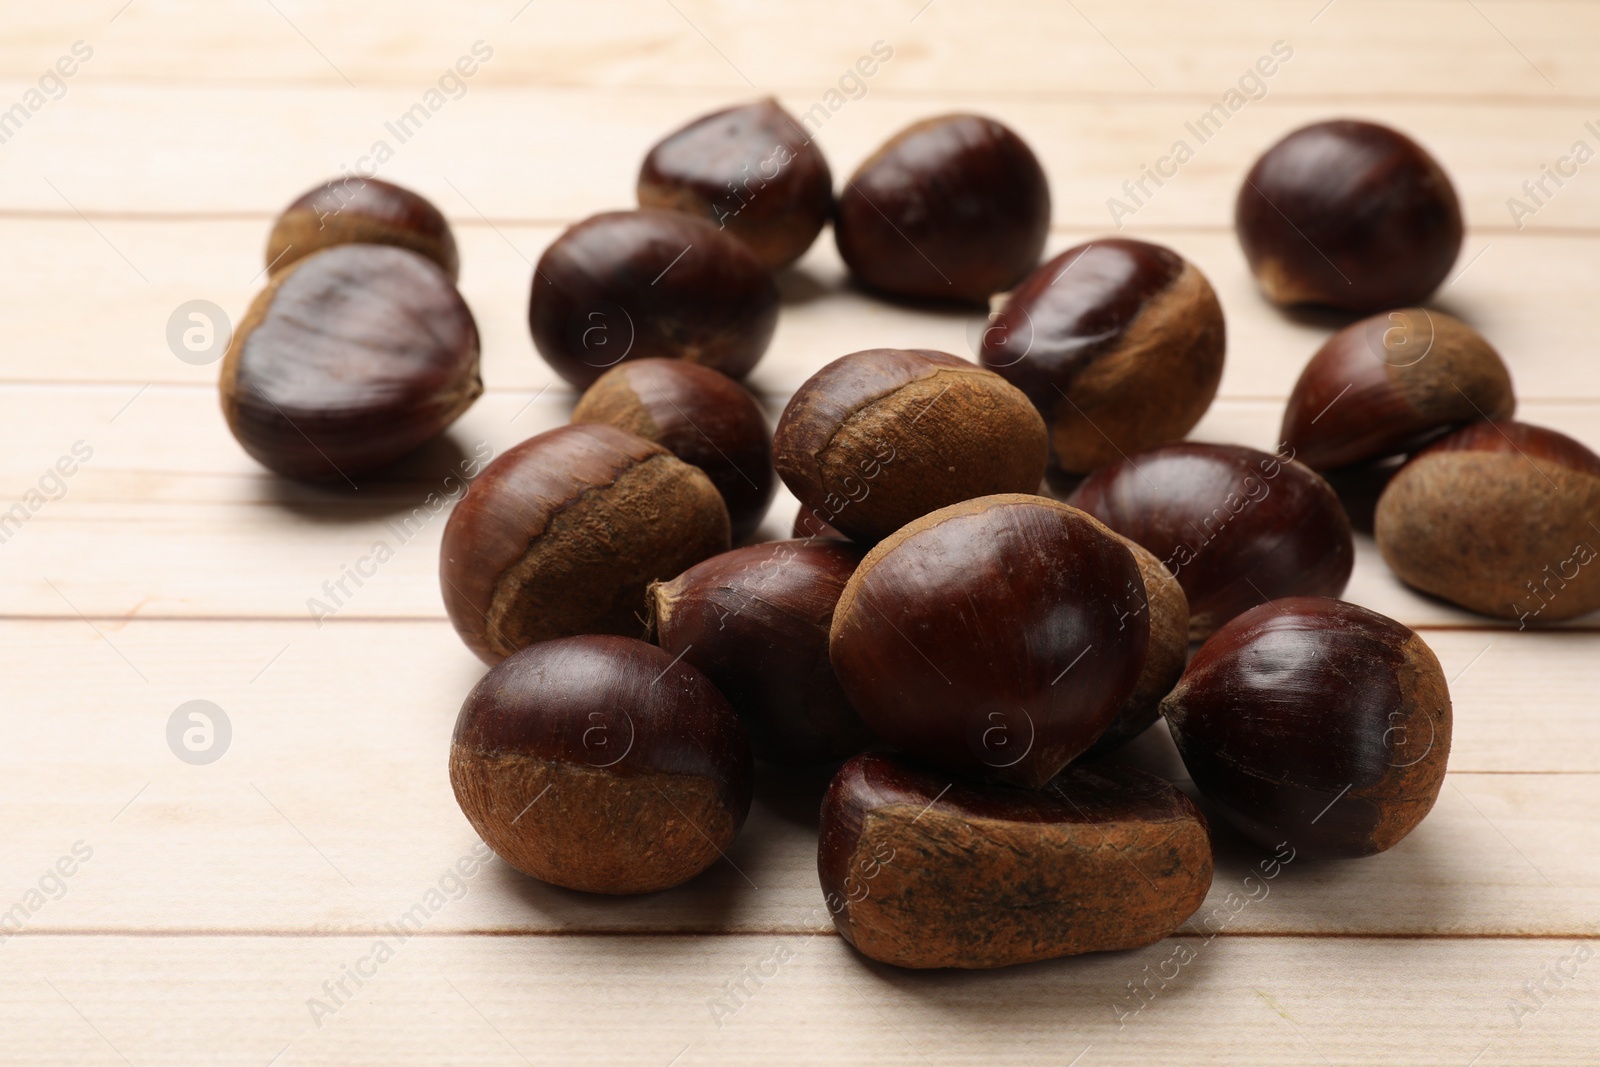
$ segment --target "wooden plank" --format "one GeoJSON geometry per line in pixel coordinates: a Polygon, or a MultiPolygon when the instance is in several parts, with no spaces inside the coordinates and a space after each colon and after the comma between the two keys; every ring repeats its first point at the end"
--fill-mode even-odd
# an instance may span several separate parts
{"type": "Polygon", "coordinates": [[[412,938],[378,965],[371,938],[18,938],[8,946],[0,1010],[12,1056],[39,1065],[202,1061],[228,1065],[511,1063],[638,1065],[871,1063],[884,1065],[1221,1063],[1275,1067],[1284,1063],[1590,1065],[1600,1036],[1600,1020],[1592,1010],[1592,947],[1563,941],[1484,941],[1174,940],[1132,952],[1099,954],[994,972],[904,972],[866,963],[836,938],[412,938]],[[359,988],[349,978],[336,1006],[322,987],[359,963],[369,975],[359,988]],[[1129,984],[1159,973],[1141,1010],[1131,1016],[1129,984]],[[1541,980],[1549,992],[1529,995],[1523,984],[1541,980]],[[1577,977],[1548,978],[1557,966],[1577,977]]]}

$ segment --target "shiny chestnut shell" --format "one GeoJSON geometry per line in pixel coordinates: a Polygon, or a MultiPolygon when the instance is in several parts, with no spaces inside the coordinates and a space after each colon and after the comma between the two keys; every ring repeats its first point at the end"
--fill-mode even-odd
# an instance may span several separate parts
{"type": "Polygon", "coordinates": [[[446,523],[440,550],[441,590],[450,620],[468,648],[491,665],[527,645],[582,633],[644,637],[647,587],[729,547],[729,522],[725,505],[707,475],[656,444],[606,424],[564,426],[536,436],[497,456],[472,483],[446,523]]]}
{"type": "Polygon", "coordinates": [[[1075,509],[1042,497],[1008,494],[965,501],[921,517],[873,547],[847,584],[833,615],[830,658],[847,695],[872,730],[891,746],[950,771],[1038,788],[1091,745],[1110,725],[1138,681],[1149,641],[1149,617],[1141,574],[1132,554],[1097,522],[1075,509]]]}
{"type": "Polygon", "coordinates": [[[1139,454],[1090,474],[1066,500],[1151,551],[1180,582],[1189,601],[1191,639],[1201,639],[1238,613],[1268,600],[1291,595],[1337,595],[1344,590],[1354,563],[1354,551],[1349,520],[1336,494],[1324,479],[1304,465],[1241,446],[1183,442],[1139,454]]]}
{"type": "Polygon", "coordinates": [[[347,243],[368,243],[403,247],[433,260],[453,282],[459,275],[459,257],[456,243],[446,219],[431,202],[411,190],[374,178],[346,174],[307,191],[290,204],[276,221],[265,253],[269,273],[275,275],[299,260],[324,248],[347,243]]]}
{"type": "Polygon", "coordinates": [[[1378,502],[1374,533],[1384,560],[1405,583],[1482,614],[1519,621],[1523,625],[1574,618],[1600,608],[1600,528],[1600,457],[1576,440],[1545,428],[1507,420],[1472,424],[1449,435],[1414,457],[1390,480],[1378,502]]]}
{"type": "Polygon", "coordinates": [[[1451,703],[1445,678],[1435,655],[1415,633],[1391,619],[1355,605],[1323,597],[1294,597],[1263,604],[1231,620],[1202,646],[1162,708],[1181,756],[1197,787],[1245,836],[1268,848],[1284,843],[1311,857],[1357,857],[1384,851],[1406,836],[1430,810],[1442,786],[1451,740],[1451,703]]]}
{"type": "Polygon", "coordinates": [[[478,332],[472,315],[447,275],[435,263],[409,250],[374,244],[346,244],[324,249],[279,271],[255,299],[236,330],[222,366],[220,393],[223,412],[234,436],[252,457],[276,473],[295,478],[344,481],[389,465],[440,434],[481,395],[478,332]]]}
{"type": "Polygon", "coordinates": [[[1456,426],[1486,418],[1508,418],[1516,407],[1509,372],[1495,349],[1474,329],[1444,313],[1421,308],[1405,308],[1372,316],[1338,331],[1318,350],[1301,374],[1288,401],[1280,438],[1300,461],[1317,470],[1328,470],[1408,452],[1456,426]]]}
{"type": "Polygon", "coordinates": [[[766,350],[776,326],[780,297],[769,270],[747,246],[705,220],[677,212],[641,210],[599,214],[569,228],[545,250],[536,268],[530,297],[529,322],[536,349],[561,377],[578,388],[587,387],[608,369],[626,359],[675,358],[708,366],[739,380],[749,373],[766,350]]]}
{"type": "Polygon", "coordinates": [[[651,616],[657,644],[670,655],[680,655],[707,676],[740,715],[757,758],[778,764],[805,765],[837,761],[864,749],[873,736],[846,697],[829,660],[829,630],[838,599],[865,550],[847,541],[821,539],[770,542],[735,549],[699,563],[672,580],[651,585],[651,616]]]}
{"type": "Polygon", "coordinates": [[[506,862],[535,878],[570,889],[607,894],[647,893],[678,885],[713,864],[734,840],[747,815],[752,795],[752,765],[747,741],[731,708],[699,671],[640,641],[616,636],[578,636],[527,647],[488,672],[468,696],[459,714],[451,747],[450,778],[458,803],[478,834],[506,862]]]}
{"type": "Polygon", "coordinates": [[[1443,282],[1459,252],[1463,235],[1462,215],[1454,188],[1440,165],[1418,143],[1388,127],[1364,121],[1336,120],[1309,125],[1286,136],[1256,161],[1239,192],[1236,204],[1236,232],[1258,283],[1269,300],[1282,305],[1322,305],[1359,313],[1416,304],[1443,282]]]}
{"type": "Polygon", "coordinates": [[[583,393],[572,415],[573,423],[604,422],[658,443],[686,462],[703,469],[721,494],[728,508],[734,542],[745,540],[758,528],[776,491],[777,479],[772,465],[770,432],[763,411],[749,391],[716,370],[679,360],[648,359],[624,362],[608,371],[583,393]]]}
{"type": "Polygon", "coordinates": [[[854,277],[870,289],[896,297],[981,304],[1019,282],[1037,263],[1048,233],[1051,206],[1048,182],[1032,150],[1013,131],[993,119],[969,114],[955,114],[922,120],[894,136],[862,164],[839,193],[834,228],[839,251],[854,277]]]}
{"type": "Polygon", "coordinates": [[[771,98],[706,114],[668,136],[652,148],[641,166],[636,193],[641,207],[679,211],[707,219],[750,247],[764,264],[775,270],[799,260],[831,217],[833,209],[832,176],[821,151],[796,120],[771,98]]]}
{"type": "Polygon", "coordinates": [[[1105,237],[1063,252],[1034,271],[1013,292],[983,334],[979,360],[1027,394],[1049,426],[1053,462],[1065,471],[1083,473],[1128,455],[1182,438],[1203,416],[1215,396],[1223,369],[1226,331],[1221,307],[1205,275],[1169,248],[1136,240],[1105,237]]]}

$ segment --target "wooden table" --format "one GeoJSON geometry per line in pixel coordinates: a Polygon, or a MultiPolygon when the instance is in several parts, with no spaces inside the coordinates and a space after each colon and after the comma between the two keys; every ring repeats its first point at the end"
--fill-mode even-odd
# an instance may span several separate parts
{"type": "MultiPolygon", "coordinates": [[[[1114,229],[1107,202],[1184,138],[1195,156],[1119,220],[1127,233],[1172,245],[1208,273],[1225,304],[1231,337],[1221,396],[1194,436],[1271,448],[1288,388],[1331,324],[1277,313],[1256,295],[1229,227],[1234,190],[1257,152],[1301,122],[1352,113],[1398,124],[1436,152],[1456,180],[1470,227],[1457,271],[1433,302],[1481,328],[1511,363],[1524,417],[1600,446],[1600,163],[1559,164],[1579,140],[1600,148],[1600,5],[1570,0],[1298,0],[1291,2],[840,0],[797,5],[658,0],[315,4],[300,0],[44,0],[8,5],[2,20],[0,114],[0,511],[22,503],[23,518],[1,528],[0,905],[16,932],[0,943],[0,1060],[22,1064],[960,1064],[1600,1064],[1600,804],[1600,640],[1594,620],[1523,633],[1403,590],[1364,537],[1348,597],[1419,628],[1453,679],[1457,734],[1445,791],[1423,827],[1390,853],[1357,863],[1291,863],[1262,900],[1237,905],[1255,854],[1222,828],[1211,910],[1238,909],[1173,980],[1148,982],[1177,943],[988,973],[906,973],[864,962],[822,919],[814,862],[816,780],[769,774],[731,859],[681,889],[641,899],[595,899],[547,888],[475,855],[445,775],[448,738],[460,699],[482,671],[445,622],[434,575],[443,511],[428,506],[461,458],[563,423],[573,398],[532,351],[523,316],[532,260],[565,224],[630,202],[638,160],[655,138],[701,112],[769,92],[812,120],[838,178],[911,119],[962,108],[999,116],[1032,142],[1054,183],[1053,251],[1114,229]],[[188,301],[210,300],[236,319],[259,284],[269,222],[295,194],[369,155],[379,141],[392,151],[379,173],[430,195],[449,215],[462,247],[462,287],[482,326],[486,393],[441,446],[357,490],[304,488],[268,476],[235,446],[218,413],[215,366],[182,362],[168,344],[169,319],[188,301]],[[221,707],[232,730],[221,759],[195,766],[169,748],[169,721],[194,699],[221,707]],[[394,552],[319,625],[307,610],[381,542],[394,552]],[[1293,55],[1227,97],[1277,41],[1293,55]],[[1185,126],[1221,102],[1226,117],[1201,144],[1185,126]],[[893,52],[869,77],[850,72],[878,41],[893,52]],[[472,77],[445,77],[481,41],[472,77]],[[1522,187],[1561,165],[1536,204],[1522,187]]],[[[914,313],[851,292],[827,236],[783,282],[785,309],[773,348],[751,380],[774,411],[806,375],[840,353],[885,344],[969,353],[974,315],[914,313]]],[[[1139,741],[1133,758],[1183,777],[1160,728],[1139,741]]],[[[795,504],[785,495],[767,527],[784,532],[795,504]]]]}

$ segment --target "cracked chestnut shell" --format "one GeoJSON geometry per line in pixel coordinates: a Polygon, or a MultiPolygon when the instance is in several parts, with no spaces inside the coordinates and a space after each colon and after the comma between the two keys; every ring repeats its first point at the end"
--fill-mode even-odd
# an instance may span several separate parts
{"type": "Polygon", "coordinates": [[[905,968],[992,968],[1076,954],[1149,945],[1172,933],[1199,908],[1213,880],[1213,858],[1208,826],[1196,806],[1172,785],[1152,775],[1127,767],[1071,767],[1039,792],[961,782],[887,754],[870,753],[853,758],[837,773],[823,800],[818,866],[825,901],[840,934],[866,957],[905,968]]]}
{"type": "Polygon", "coordinates": [[[1433,651],[1409,628],[1367,609],[1326,597],[1294,597],[1263,604],[1231,620],[1203,645],[1162,707],[1178,749],[1197,787],[1246,837],[1269,848],[1286,841],[1298,852],[1314,857],[1360,857],[1384,851],[1402,840],[1430,811],[1443,784],[1451,737],[1451,703],[1445,678],[1433,651]]]}
{"type": "Polygon", "coordinates": [[[535,270],[530,297],[529,322],[536,349],[561,377],[581,390],[624,359],[675,358],[707,366],[740,380],[756,365],[769,344],[777,322],[779,294],[769,270],[746,245],[703,219],[672,211],[640,210],[599,214],[569,228],[545,250],[535,270]]]}
{"type": "Polygon", "coordinates": [[[1338,120],[1313,124],[1288,134],[1254,163],[1236,201],[1236,228],[1244,253],[1264,295],[1279,305],[1320,305],[1361,313],[1419,303],[1445,279],[1460,250],[1464,229],[1457,195],[1445,171],[1420,145],[1398,131],[1368,121],[1338,120]]]}
{"type": "Polygon", "coordinates": [[[1151,450],[1098,470],[1083,481],[1066,500],[1152,552],[1182,585],[1190,606],[1190,639],[1202,639],[1235,615],[1265,601],[1292,595],[1339,595],[1349,578],[1355,557],[1349,520],[1335,492],[1321,476],[1300,463],[1241,446],[1183,442],[1151,450]]]}
{"type": "Polygon", "coordinates": [[[439,435],[481,395],[478,333],[472,314],[447,275],[432,261],[404,249],[372,244],[346,244],[322,250],[279,271],[252,303],[234,335],[222,365],[220,391],[223,413],[234,436],[254,459],[281,475],[310,480],[344,480],[385,467],[439,435]]]}
{"type": "Polygon", "coordinates": [[[1328,470],[1409,452],[1456,426],[1486,418],[1509,418],[1516,407],[1509,372],[1496,351],[1477,331],[1445,313],[1421,308],[1405,308],[1366,318],[1335,333],[1316,353],[1300,375],[1287,405],[1280,438],[1299,460],[1317,471],[1328,470]]]}
{"type": "Polygon", "coordinates": [[[777,480],[772,463],[770,438],[765,415],[751,393],[716,370],[678,360],[651,359],[625,362],[607,372],[581,396],[571,418],[574,423],[598,422],[612,425],[660,444],[687,463],[701,468],[720,492],[728,509],[735,543],[744,540],[758,528],[775,493],[777,480]]]}
{"type": "Polygon", "coordinates": [[[435,262],[454,283],[460,271],[457,246],[446,219],[430,201],[408,189],[374,178],[345,175],[308,190],[288,206],[275,222],[266,251],[267,268],[273,277],[297,261],[321,249],[347,243],[369,243],[406,248],[435,262]]]}
{"type": "Polygon", "coordinates": [[[873,349],[846,355],[822,368],[795,391],[779,420],[773,443],[775,468],[811,518],[859,541],[874,542],[922,515],[958,501],[991,494],[1035,492],[1043,477],[1047,452],[1044,423],[1027,398],[998,375],[949,354],[927,350],[873,349]]]}
{"type": "Polygon", "coordinates": [[[830,659],[847,696],[874,733],[895,748],[950,771],[1039,788],[1102,735],[1132,693],[1146,657],[1150,628],[1142,576],[1132,554],[1108,530],[1078,510],[1042,497],[1010,493],[957,503],[913,521],[873,548],[847,583],[833,614],[830,659]]]}
{"type": "Polygon", "coordinates": [[[1374,530],[1380,553],[1405,583],[1477,612],[1523,623],[1560,621],[1600,609],[1600,568],[1595,561],[1600,532],[1600,456],[1570,437],[1542,427],[1506,420],[1471,424],[1442,439],[1411,459],[1389,482],[1378,502],[1374,530]]]}
{"type": "Polygon", "coordinates": [[[778,764],[807,765],[837,761],[864,749],[873,736],[848,700],[829,661],[829,630],[837,601],[865,551],[846,540],[774,541],[738,548],[700,563],[671,580],[650,586],[654,638],[663,650],[694,665],[715,684],[742,718],[756,757],[778,764]]]}
{"type": "Polygon", "coordinates": [[[838,196],[835,234],[839,251],[853,276],[868,288],[896,297],[980,304],[1017,283],[1037,264],[1048,234],[1051,206],[1047,178],[1032,151],[1012,130],[992,119],[972,114],[954,114],[922,120],[891,138],[859,167],[838,196]]]}
{"type": "Polygon", "coordinates": [[[488,672],[465,699],[455,727],[450,756],[450,780],[460,808],[487,845],[516,869],[551,884],[593,893],[639,894],[677,886],[710,866],[731,845],[747,815],[752,795],[752,765],[748,745],[735,713],[701,673],[645,642],[623,637],[589,635],[555,640],[525,648],[488,672]]]}
{"type": "Polygon", "coordinates": [[[983,334],[979,360],[1026,393],[1049,427],[1053,463],[1068,472],[1083,473],[1130,454],[1183,438],[1205,413],[1214,399],[1223,369],[1226,331],[1221,307],[1204,274],[1169,248],[1136,240],[1109,238],[1070,248],[1037,269],[1015,289],[983,334]]]}
{"type": "Polygon", "coordinates": [[[774,271],[795,261],[807,250],[833,214],[832,174],[821,152],[797,121],[770,98],[708,114],[669,135],[650,150],[641,167],[636,192],[641,207],[678,211],[710,220],[749,246],[763,263],[774,271]]]}
{"type": "Polygon", "coordinates": [[[655,443],[605,424],[580,424],[557,428],[527,440],[494,459],[472,483],[449,517],[440,548],[441,591],[450,620],[468,648],[493,665],[526,645],[584,633],[644,637],[647,587],[729,547],[729,522],[725,505],[707,475],[655,443]]]}

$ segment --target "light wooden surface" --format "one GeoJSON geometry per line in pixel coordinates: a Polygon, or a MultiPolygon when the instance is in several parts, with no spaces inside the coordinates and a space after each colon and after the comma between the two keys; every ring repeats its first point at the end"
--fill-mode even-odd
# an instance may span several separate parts
{"type": "MultiPolygon", "coordinates": [[[[1261,148],[1300,122],[1351,113],[1396,123],[1435,150],[1456,179],[1470,227],[1456,275],[1433,302],[1482,328],[1510,362],[1525,416],[1600,447],[1600,160],[1586,165],[1519,227],[1506,202],[1581,139],[1600,148],[1600,5],[1576,0],[1310,0],[1251,2],[881,0],[784,5],[665,0],[316,4],[302,0],[32,0],[0,12],[0,112],[81,39],[94,55],[0,150],[0,511],[20,499],[79,441],[93,456],[0,549],[0,679],[0,913],[22,903],[26,925],[0,942],[0,1062],[21,1064],[862,1063],[885,1064],[1594,1064],[1600,1061],[1600,811],[1600,622],[1523,633],[1408,592],[1362,539],[1348,596],[1420,629],[1453,679],[1457,731],[1446,787],[1432,816],[1392,853],[1353,864],[1295,863],[1209,943],[1190,933],[1151,948],[980,974],[905,974],[861,960],[830,931],[815,878],[816,777],[769,773],[729,860],[678,890],[634,900],[593,899],[532,883],[494,860],[461,881],[440,878],[477,843],[450,796],[444,757],[458,702],[481,671],[444,622],[434,571],[442,513],[402,539],[395,528],[477,446],[500,450],[565,419],[573,398],[534,354],[523,321],[530,263],[567,222],[629,202],[637,161],[654,138],[700,112],[766,92],[805,112],[878,40],[895,54],[819,131],[838,180],[887,135],[918,116],[963,108],[995,114],[1031,140],[1053,181],[1055,250],[1108,232],[1107,203],[1280,39],[1295,55],[1126,225],[1196,261],[1222,295],[1231,339],[1221,397],[1195,436],[1272,447],[1286,391],[1331,324],[1277,314],[1256,296],[1228,226],[1238,178],[1261,148]],[[166,348],[166,319],[184,301],[207,298],[237,317],[257,285],[270,218],[291,197],[357,159],[478,40],[494,55],[381,172],[430,195],[450,215],[463,251],[462,289],[481,323],[487,393],[442,444],[352,493],[282,484],[252,464],[226,434],[215,399],[215,367],[183,364],[166,348]],[[192,698],[224,707],[234,735],[222,760],[191,767],[167,749],[167,717],[192,698]],[[395,555],[321,626],[305,604],[382,539],[395,555]],[[1195,957],[1142,1006],[1131,990],[1183,946],[1195,957]],[[394,950],[370,977],[333,986],[382,939],[394,950]],[[423,901],[425,930],[402,943],[385,925],[423,901]],[[776,973],[735,1005],[725,985],[776,961],[776,973]]],[[[914,313],[855,294],[826,235],[784,283],[785,317],[753,384],[774,412],[809,372],[843,352],[883,344],[970,353],[973,315],[914,313]]],[[[1218,877],[1202,915],[1230,907],[1256,854],[1217,823],[1218,877]]],[[[1124,757],[1188,784],[1159,726],[1124,757]]],[[[767,526],[782,533],[796,505],[783,494],[767,526]]]]}

